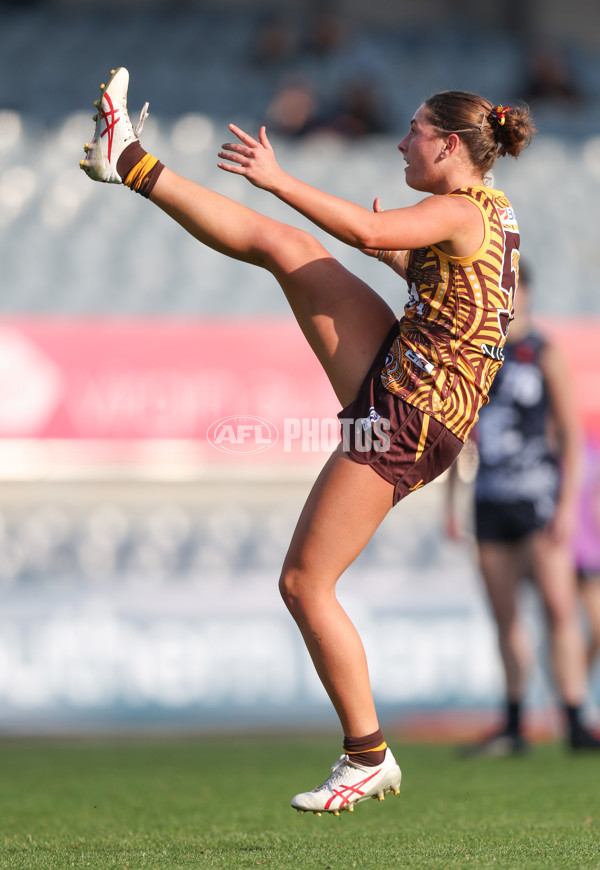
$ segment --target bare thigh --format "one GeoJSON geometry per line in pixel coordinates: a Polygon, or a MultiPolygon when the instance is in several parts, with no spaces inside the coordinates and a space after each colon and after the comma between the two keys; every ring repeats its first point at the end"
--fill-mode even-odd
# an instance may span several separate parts
{"type": "Polygon", "coordinates": [[[151,197],[152,201],[201,242],[225,255],[267,269],[278,281],[309,344],[320,361],[343,407],[354,399],[376,353],[395,320],[394,312],[381,297],[339,263],[316,238],[303,230],[275,220],[165,169],[159,177],[151,197]]]}
{"type": "Polygon", "coordinates": [[[299,518],[283,567],[283,576],[289,578],[297,593],[310,595],[311,591],[332,591],[340,576],[362,551],[393,504],[393,487],[368,466],[355,463],[338,447],[326,464],[316,481],[299,518]]]}
{"type": "Polygon", "coordinates": [[[294,256],[299,249],[303,250],[302,265],[289,269],[289,251],[276,250],[271,270],[284,292],[299,325],[312,349],[321,363],[342,406],[346,406],[355,398],[381,344],[396,320],[393,310],[375,291],[341,264],[313,237],[292,229],[289,237],[294,256]]]}

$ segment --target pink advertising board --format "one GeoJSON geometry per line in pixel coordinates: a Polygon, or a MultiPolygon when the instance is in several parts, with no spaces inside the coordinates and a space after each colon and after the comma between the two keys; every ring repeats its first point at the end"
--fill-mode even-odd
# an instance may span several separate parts
{"type": "MultiPolygon", "coordinates": [[[[206,455],[216,462],[234,454],[262,454],[278,461],[301,461],[331,447],[338,438],[336,415],[341,408],[330,385],[296,324],[291,319],[231,320],[60,320],[35,318],[0,320],[0,440],[13,439],[127,443],[176,440],[206,445],[206,455]]],[[[587,430],[600,436],[600,323],[593,321],[546,321],[542,325],[562,344],[574,377],[576,398],[587,430]]]]}

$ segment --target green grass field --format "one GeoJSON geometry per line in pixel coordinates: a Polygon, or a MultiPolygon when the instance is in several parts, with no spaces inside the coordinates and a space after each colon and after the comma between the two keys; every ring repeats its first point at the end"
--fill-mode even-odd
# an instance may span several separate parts
{"type": "Polygon", "coordinates": [[[62,870],[73,867],[123,870],[193,868],[319,868],[323,870],[358,868],[600,868],[600,758],[570,754],[561,745],[538,745],[525,759],[461,760],[452,746],[393,743],[404,774],[401,796],[363,802],[352,815],[318,817],[298,814],[289,807],[290,796],[323,780],[339,749],[335,738],[237,737],[230,738],[52,741],[3,740],[0,744],[0,868],[62,870]]]}

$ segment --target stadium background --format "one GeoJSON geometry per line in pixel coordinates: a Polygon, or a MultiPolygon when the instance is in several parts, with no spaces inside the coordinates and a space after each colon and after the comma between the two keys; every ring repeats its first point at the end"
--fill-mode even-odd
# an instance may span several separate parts
{"type": "MultiPolygon", "coordinates": [[[[302,219],[241,180],[217,173],[216,154],[230,119],[252,131],[267,118],[281,164],[305,180],[368,206],[378,194],[385,207],[412,202],[394,149],[415,107],[433,90],[451,87],[477,90],[506,105],[529,94],[540,136],[516,164],[498,165],[495,184],[508,191],[519,217],[524,250],[535,275],[537,316],[562,340],[576,374],[577,394],[589,437],[600,437],[600,312],[597,202],[600,191],[600,12],[588,2],[346,2],[331,6],[301,2],[53,2],[0,2],[0,727],[7,733],[73,732],[81,730],[328,727],[336,723],[276,587],[278,572],[299,509],[331,443],[335,400],[269,276],[203,249],[159,213],[123,191],[92,185],[78,169],[83,143],[91,137],[92,100],[111,66],[126,65],[132,74],[129,104],[132,117],[150,100],[144,144],[175,169],[270,214],[303,225],[302,219]],[[359,83],[375,114],[374,132],[331,132],[333,110],[359,83]],[[329,111],[329,131],[307,135],[296,129],[298,114],[315,102],[329,111]],[[546,73],[536,92],[531,80],[534,57],[546,73]]],[[[494,708],[502,689],[493,633],[469,546],[445,540],[443,485],[433,486],[396,508],[344,581],[340,596],[365,637],[378,704],[385,718],[408,730],[427,716],[454,727],[494,708]]],[[[325,243],[400,310],[404,294],[391,272],[326,238],[325,243]]],[[[528,699],[544,727],[558,727],[545,713],[555,698],[544,667],[537,668],[528,699]]],[[[535,597],[526,588],[523,605],[544,661],[544,635],[535,597]]]]}

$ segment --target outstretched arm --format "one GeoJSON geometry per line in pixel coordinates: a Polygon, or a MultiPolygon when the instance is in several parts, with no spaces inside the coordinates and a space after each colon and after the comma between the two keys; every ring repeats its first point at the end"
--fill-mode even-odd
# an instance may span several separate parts
{"type": "Polygon", "coordinates": [[[264,126],[260,127],[258,142],[233,123],[228,128],[240,139],[240,143],[225,143],[219,153],[219,168],[245,177],[255,186],[270,192],[308,218],[314,223],[349,245],[364,248],[363,226],[366,219],[371,217],[371,212],[360,206],[312,187],[282,170],[278,164],[264,126]]]}
{"type": "Polygon", "coordinates": [[[219,168],[246,178],[254,185],[273,194],[330,234],[351,246],[375,251],[411,249],[435,243],[458,242],[466,245],[465,254],[476,250],[480,243],[483,229],[479,210],[463,198],[438,195],[429,196],[414,206],[378,212],[373,212],[363,207],[310,186],[282,170],[278,165],[264,126],[260,127],[258,141],[233,124],[228,127],[239,139],[239,143],[225,143],[219,153],[219,168]]]}

